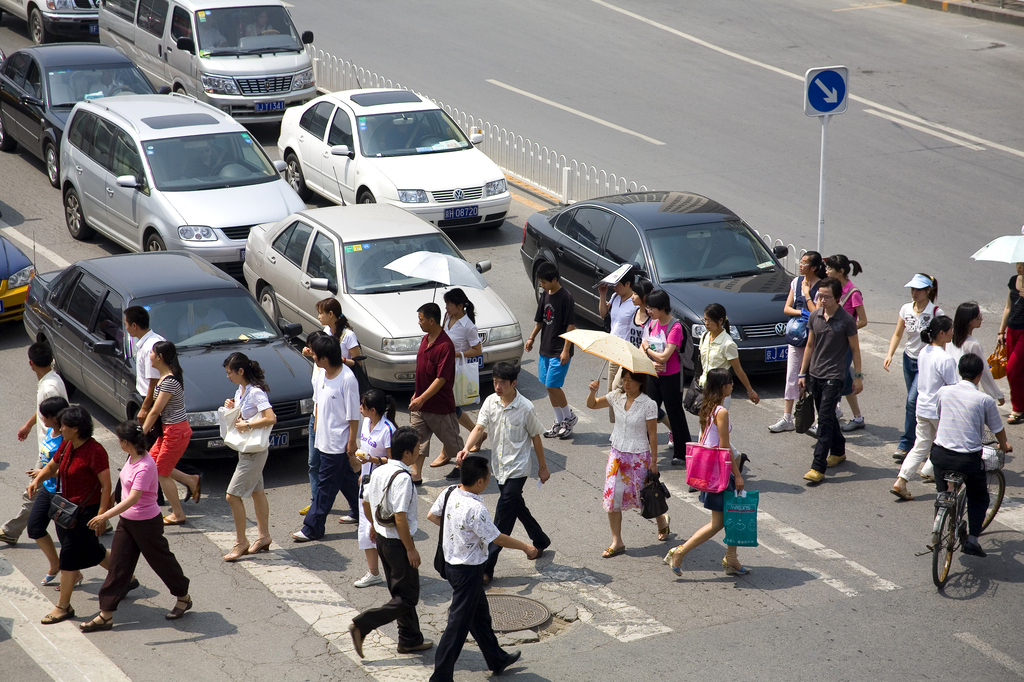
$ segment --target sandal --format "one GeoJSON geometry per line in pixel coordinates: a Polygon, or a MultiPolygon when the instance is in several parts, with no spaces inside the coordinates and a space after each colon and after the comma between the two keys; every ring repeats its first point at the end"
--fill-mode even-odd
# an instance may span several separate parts
{"type": "Polygon", "coordinates": [[[611,558],[625,553],[626,547],[622,546],[617,548],[613,547],[608,547],[602,554],[602,558],[611,558]]]}
{"type": "Polygon", "coordinates": [[[248,547],[248,554],[252,555],[268,551],[272,543],[272,540],[269,536],[264,538],[259,538],[248,547]]]}
{"type": "Polygon", "coordinates": [[[80,630],[85,633],[97,631],[110,630],[113,628],[113,616],[105,618],[99,613],[95,618],[85,623],[80,624],[80,630]]]}
{"type": "Polygon", "coordinates": [[[1024,423],[1024,413],[1011,413],[1007,420],[1007,424],[1019,424],[1024,423]]]}
{"type": "Polygon", "coordinates": [[[179,598],[176,602],[175,607],[169,612],[164,615],[167,620],[173,620],[180,619],[186,612],[192,608],[193,604],[192,600],[188,598],[183,599],[179,598]],[[178,605],[184,604],[183,608],[178,605]]]}
{"type": "MultiPolygon", "coordinates": [[[[84,576],[80,572],[78,579],[74,582],[73,587],[77,587],[81,585],[84,580],[84,576]]],[[[55,586],[55,591],[60,592],[60,587],[59,583],[55,586]]]]}
{"type": "Polygon", "coordinates": [[[170,517],[165,516],[163,519],[163,524],[166,526],[173,526],[185,524],[185,520],[176,520],[170,517]]]}
{"type": "Polygon", "coordinates": [[[190,488],[187,484],[182,483],[186,488],[188,494],[185,496],[184,500],[190,499],[197,504],[199,503],[202,489],[203,474],[198,474],[198,481],[195,489],[190,488]]]}
{"type": "Polygon", "coordinates": [[[70,604],[66,607],[62,607],[58,604],[54,608],[63,612],[63,615],[55,616],[48,614],[41,619],[41,623],[45,625],[59,623],[75,616],[75,612],[73,608],[70,604]]]}
{"type": "Polygon", "coordinates": [[[59,574],[59,570],[52,574],[48,573],[45,575],[40,584],[43,585],[48,585],[56,579],[59,574]]]}
{"type": "Polygon", "coordinates": [[[911,501],[915,498],[908,491],[900,489],[894,486],[890,492],[904,501],[911,501]]]}
{"type": "Polygon", "coordinates": [[[661,528],[658,529],[658,540],[664,542],[668,540],[671,533],[670,528],[670,517],[666,515],[666,525],[663,529],[661,528]]]}
{"type": "Polygon", "coordinates": [[[236,561],[249,553],[249,542],[244,542],[235,544],[230,552],[222,557],[227,562],[232,562],[236,561]]]}

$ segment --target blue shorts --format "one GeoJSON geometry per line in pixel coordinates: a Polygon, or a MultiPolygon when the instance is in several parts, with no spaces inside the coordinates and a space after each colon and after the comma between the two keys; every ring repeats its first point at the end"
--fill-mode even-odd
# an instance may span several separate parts
{"type": "Polygon", "coordinates": [[[539,356],[538,365],[538,378],[543,385],[548,388],[562,388],[570,363],[561,364],[559,357],[539,356]]]}

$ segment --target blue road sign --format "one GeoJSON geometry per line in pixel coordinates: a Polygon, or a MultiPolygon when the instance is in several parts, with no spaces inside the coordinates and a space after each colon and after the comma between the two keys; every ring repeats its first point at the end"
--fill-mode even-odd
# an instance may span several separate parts
{"type": "Polygon", "coordinates": [[[848,68],[841,66],[810,69],[805,75],[805,114],[809,116],[824,116],[845,113],[847,108],[848,68]]]}

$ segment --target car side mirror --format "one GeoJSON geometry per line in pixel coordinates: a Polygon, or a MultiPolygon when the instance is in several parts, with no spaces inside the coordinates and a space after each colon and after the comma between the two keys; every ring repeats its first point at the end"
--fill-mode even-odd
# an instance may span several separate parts
{"type": "Polygon", "coordinates": [[[137,189],[139,185],[137,178],[132,175],[123,175],[116,178],[116,184],[120,187],[137,189]]]}
{"type": "Polygon", "coordinates": [[[789,252],[787,247],[782,245],[778,245],[773,247],[772,251],[776,258],[781,260],[787,257],[789,252]]]}
{"type": "Polygon", "coordinates": [[[92,350],[95,354],[103,356],[112,357],[116,356],[116,345],[114,341],[110,340],[96,341],[92,346],[92,350]]]}
{"type": "Polygon", "coordinates": [[[35,97],[31,96],[22,96],[19,100],[22,105],[29,105],[39,107],[43,107],[44,105],[42,101],[35,97]]]}
{"type": "Polygon", "coordinates": [[[282,160],[274,160],[273,164],[275,168],[279,173],[287,171],[287,163],[282,160]]]}
{"type": "Polygon", "coordinates": [[[649,277],[649,273],[638,263],[634,261],[635,262],[631,262],[632,270],[635,274],[645,278],[649,277]]]}
{"type": "Polygon", "coordinates": [[[474,133],[469,136],[470,142],[475,146],[481,144],[484,140],[483,134],[479,133],[474,133]]]}
{"type": "Polygon", "coordinates": [[[326,278],[310,278],[310,289],[321,291],[328,291],[333,294],[337,294],[338,290],[337,285],[333,284],[326,278]]]}
{"type": "Polygon", "coordinates": [[[302,43],[308,45],[313,43],[314,39],[314,35],[312,31],[306,30],[301,35],[301,39],[302,43]]]}
{"type": "Polygon", "coordinates": [[[292,338],[299,336],[302,332],[302,327],[300,323],[289,323],[283,318],[279,318],[278,325],[282,333],[285,337],[292,338]]]}
{"type": "Polygon", "coordinates": [[[345,156],[351,159],[355,158],[354,157],[354,151],[350,149],[349,145],[336,145],[331,147],[330,152],[333,156],[345,156]]]}
{"type": "Polygon", "coordinates": [[[483,260],[478,262],[477,262],[475,266],[478,272],[482,274],[490,270],[491,268],[491,260],[483,260]]]}
{"type": "Polygon", "coordinates": [[[161,86],[157,91],[158,94],[165,95],[169,94],[172,92],[170,87],[168,86],[161,86]]]}
{"type": "Polygon", "coordinates": [[[195,44],[193,38],[181,37],[176,40],[176,46],[178,50],[190,53],[195,55],[195,44]]]}

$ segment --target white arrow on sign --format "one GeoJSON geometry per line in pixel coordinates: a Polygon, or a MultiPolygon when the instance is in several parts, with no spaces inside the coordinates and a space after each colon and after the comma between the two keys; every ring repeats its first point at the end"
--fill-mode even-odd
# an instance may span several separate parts
{"type": "Polygon", "coordinates": [[[821,82],[820,78],[816,78],[815,83],[819,86],[826,96],[824,100],[826,103],[835,104],[838,100],[838,94],[837,89],[829,89],[821,82]]]}

